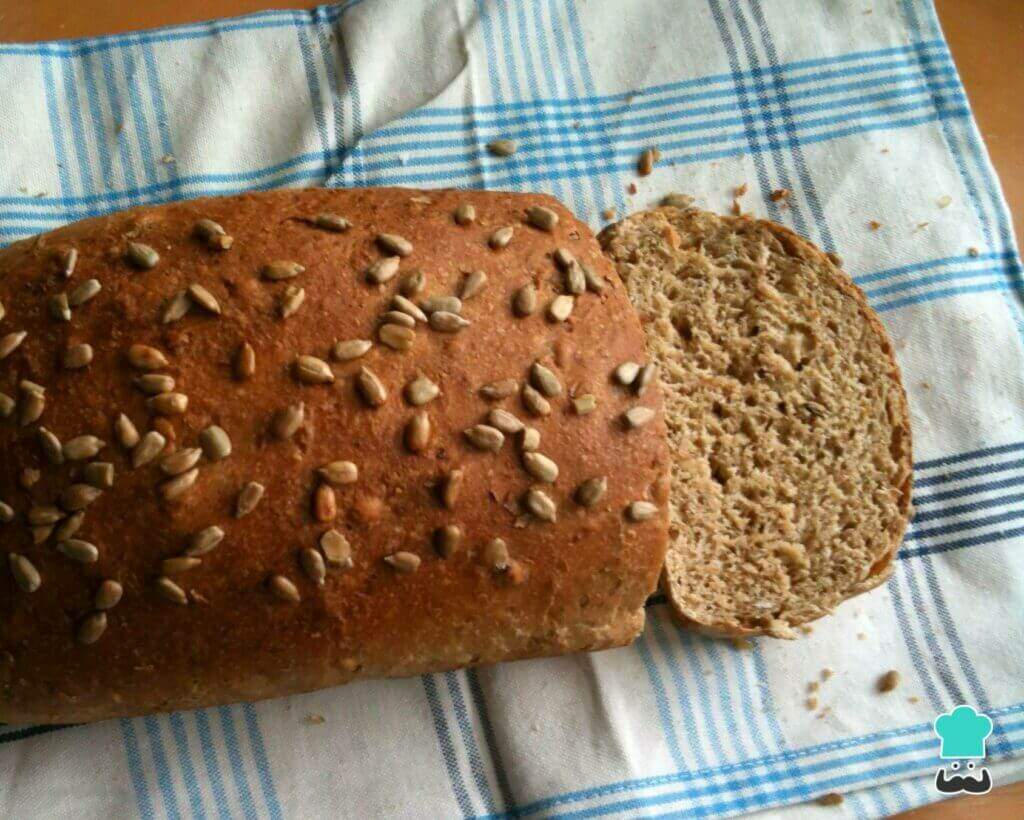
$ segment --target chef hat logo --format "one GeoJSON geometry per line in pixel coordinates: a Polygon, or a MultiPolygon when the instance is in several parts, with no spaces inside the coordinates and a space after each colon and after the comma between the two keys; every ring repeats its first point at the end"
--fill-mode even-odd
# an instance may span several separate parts
{"type": "Polygon", "coordinates": [[[985,758],[985,741],[993,729],[993,722],[987,715],[977,713],[971,706],[963,705],[957,707],[950,713],[940,715],[934,722],[934,730],[941,741],[940,757],[946,759],[985,758]]]}

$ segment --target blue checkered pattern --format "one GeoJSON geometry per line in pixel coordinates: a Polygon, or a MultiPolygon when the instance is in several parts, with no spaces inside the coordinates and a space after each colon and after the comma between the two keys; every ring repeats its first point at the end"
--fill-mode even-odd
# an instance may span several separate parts
{"type": "Polygon", "coordinates": [[[0,242],[8,243],[71,221],[140,204],[293,185],[411,185],[546,190],[598,228],[606,208],[623,213],[651,204],[669,190],[688,191],[711,208],[727,208],[734,185],[749,183],[743,206],[787,225],[839,254],[891,332],[910,393],[916,448],[915,518],[887,587],[845,606],[798,643],[758,640],[745,650],[680,631],[661,597],[651,599],[646,633],[631,648],[595,655],[433,675],[414,681],[374,682],[291,699],[76,727],[0,727],[0,814],[21,817],[73,814],[156,817],[464,816],[469,817],[719,816],[801,805],[823,792],[847,792],[841,813],[876,817],[938,799],[930,781],[939,762],[932,718],[959,703],[971,703],[994,720],[988,760],[998,785],[1024,774],[1024,697],[1019,639],[1024,622],[1024,283],[1011,223],[933,9],[927,0],[874,0],[871,15],[840,0],[696,0],[688,4],[607,0],[348,2],[307,12],[275,11],[237,19],[86,40],[0,47],[0,242]],[[653,144],[663,155],[653,175],[639,182],[634,172],[638,152],[653,144]],[[900,693],[880,698],[873,680],[889,667],[904,672],[900,693]],[[837,674],[820,685],[818,711],[804,708],[805,686],[825,665],[837,674]],[[517,140],[517,154],[501,161],[482,150],[496,136],[517,140]],[[305,725],[305,713],[324,714],[324,725],[305,725]]]}

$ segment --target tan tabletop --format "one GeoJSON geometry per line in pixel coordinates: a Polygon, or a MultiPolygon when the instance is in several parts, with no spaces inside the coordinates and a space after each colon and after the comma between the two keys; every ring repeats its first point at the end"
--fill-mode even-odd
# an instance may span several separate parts
{"type": "MultiPolygon", "coordinates": [[[[935,0],[950,47],[1011,209],[1018,238],[1024,237],[1024,110],[1020,93],[1024,88],[1024,0],[935,0]]],[[[311,8],[317,0],[94,0],[0,0],[0,41],[31,41],[93,36],[250,13],[271,8],[311,8]]],[[[919,809],[903,816],[908,820],[998,820],[1024,817],[1024,782],[998,788],[985,797],[963,797],[919,809]]],[[[848,0],[870,9],[873,0],[848,0]]],[[[828,809],[822,809],[823,818],[828,816],[828,809]]]]}

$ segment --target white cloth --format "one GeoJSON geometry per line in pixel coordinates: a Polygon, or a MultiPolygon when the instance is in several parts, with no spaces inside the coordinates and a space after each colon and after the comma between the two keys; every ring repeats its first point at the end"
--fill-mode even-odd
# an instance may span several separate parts
{"type": "Polygon", "coordinates": [[[743,650],[678,630],[663,604],[653,604],[643,639],[623,650],[400,681],[369,682],[273,702],[46,731],[31,727],[0,727],[0,814],[7,817],[98,816],[434,817],[509,813],[526,816],[723,815],[799,804],[823,792],[847,792],[844,813],[871,817],[932,800],[939,745],[931,721],[958,703],[970,703],[995,721],[988,759],[997,786],[1023,775],[1024,699],[1021,644],[1024,621],[1024,326],[1021,269],[1008,214],[931,6],[924,0],[873,0],[871,4],[797,0],[542,0],[519,2],[350,2],[309,13],[271,12],[240,19],[80,41],[0,46],[0,237],[5,243],[76,219],[146,202],[287,185],[481,186],[551,191],[596,228],[609,207],[621,213],[649,206],[670,190],[693,193],[700,205],[724,211],[736,186],[747,183],[742,208],[784,222],[842,257],[891,332],[910,396],[915,442],[917,516],[888,585],[847,604],[796,642],[760,640],[743,650]],[[520,150],[510,159],[491,158],[481,147],[496,136],[516,139],[520,150]],[[663,155],[651,177],[635,177],[637,153],[656,144],[663,155]],[[874,682],[888,668],[903,674],[896,692],[877,695],[874,682]],[[835,670],[806,709],[807,686],[826,666],[835,670]]]}

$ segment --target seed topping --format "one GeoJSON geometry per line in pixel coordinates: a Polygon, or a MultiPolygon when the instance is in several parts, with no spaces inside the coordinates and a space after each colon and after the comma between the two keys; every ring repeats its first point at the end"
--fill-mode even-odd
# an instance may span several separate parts
{"type": "Polygon", "coordinates": [[[559,218],[557,213],[550,209],[542,206],[531,206],[526,213],[527,222],[532,226],[546,232],[552,232],[558,223],[559,218]]]}
{"type": "Polygon", "coordinates": [[[272,431],[279,440],[288,440],[303,426],[305,411],[303,402],[294,405],[290,405],[275,414],[272,424],[272,431]]]}
{"type": "Polygon", "coordinates": [[[77,461],[90,459],[97,455],[99,451],[105,447],[106,443],[95,436],[89,435],[82,435],[65,442],[63,449],[63,454],[66,459],[70,461],[77,461]]]}
{"type": "Polygon", "coordinates": [[[353,564],[351,545],[345,536],[336,530],[330,529],[323,533],[320,539],[320,546],[328,562],[332,567],[343,568],[351,568],[353,564]]]}
{"type": "Polygon", "coordinates": [[[150,346],[139,344],[133,344],[128,351],[128,359],[131,366],[138,370],[147,371],[151,371],[161,369],[168,366],[168,361],[164,354],[159,350],[150,346]]]}
{"type": "Polygon", "coordinates": [[[468,272],[462,282],[459,295],[462,300],[468,300],[483,290],[486,286],[488,280],[486,274],[481,270],[468,272]]]}
{"type": "Polygon", "coordinates": [[[27,336],[27,331],[20,331],[7,334],[0,339],[0,360],[4,359],[16,350],[20,346],[27,336]]]}
{"type": "Polygon", "coordinates": [[[242,488],[236,501],[235,514],[235,518],[241,518],[251,513],[257,507],[265,492],[265,488],[260,484],[256,482],[249,482],[242,488]]]}
{"type": "Polygon", "coordinates": [[[443,481],[441,488],[441,497],[444,507],[448,509],[454,509],[461,493],[461,489],[464,479],[464,471],[460,469],[455,469],[448,474],[443,481]]]}
{"type": "Polygon", "coordinates": [[[313,223],[317,228],[337,233],[345,232],[351,228],[351,222],[338,214],[324,212],[319,214],[314,218],[313,223]]]}
{"type": "Polygon", "coordinates": [[[514,379],[505,379],[486,384],[480,388],[480,393],[486,400],[495,401],[507,398],[515,393],[519,386],[518,382],[514,379]]]}
{"type": "Polygon", "coordinates": [[[326,568],[323,556],[318,550],[311,548],[306,548],[300,551],[299,556],[300,563],[305,574],[316,586],[324,586],[326,577],[326,568]]]}
{"type": "Polygon", "coordinates": [[[98,587],[94,597],[94,609],[104,611],[114,608],[120,601],[123,596],[123,586],[118,582],[111,579],[106,579],[98,587]]]}
{"type": "Polygon", "coordinates": [[[137,429],[129,418],[121,412],[114,423],[114,429],[115,435],[120,445],[126,449],[133,449],[139,442],[139,434],[137,429]]]}
{"type": "Polygon", "coordinates": [[[285,290],[278,307],[279,314],[282,319],[286,319],[295,314],[304,303],[306,294],[304,289],[294,286],[288,286],[285,290]]]}
{"type": "Polygon", "coordinates": [[[521,396],[524,406],[535,416],[540,417],[550,415],[551,411],[551,405],[543,395],[529,384],[524,384],[522,388],[521,396]]]}
{"type": "Polygon", "coordinates": [[[210,291],[201,285],[194,283],[189,285],[187,291],[188,295],[194,303],[210,313],[217,315],[221,315],[221,308],[217,300],[210,291]]]}
{"type": "Polygon", "coordinates": [[[102,289],[100,282],[95,279],[89,279],[84,281],[71,291],[68,295],[68,303],[72,308],[80,306],[86,303],[96,296],[102,289]]]}
{"type": "Polygon", "coordinates": [[[357,388],[364,402],[370,407],[377,408],[384,404],[387,398],[387,392],[378,376],[366,367],[361,367],[356,379],[357,388]]]}
{"type": "Polygon", "coordinates": [[[632,429],[636,429],[642,427],[650,422],[655,417],[655,412],[651,408],[640,406],[629,408],[623,415],[623,419],[627,428],[632,429]]]}
{"type": "Polygon", "coordinates": [[[398,273],[400,262],[400,256],[390,256],[378,260],[371,264],[366,271],[366,277],[371,283],[380,284],[388,282],[398,273]]]}
{"type": "Polygon", "coordinates": [[[407,384],[404,393],[407,402],[414,406],[422,406],[428,403],[437,397],[440,393],[439,387],[429,379],[421,375],[407,384]]]}
{"type": "Polygon", "coordinates": [[[627,519],[633,522],[640,522],[648,520],[658,513],[658,507],[652,503],[645,501],[634,501],[629,504],[626,509],[626,515],[627,519]]]}
{"type": "Polygon", "coordinates": [[[229,250],[233,243],[233,237],[229,236],[221,225],[212,220],[204,218],[197,221],[193,229],[193,234],[211,249],[220,250],[229,250]]]}
{"type": "Polygon", "coordinates": [[[89,615],[83,620],[79,626],[76,637],[78,642],[83,645],[90,645],[96,642],[101,638],[107,627],[107,616],[105,612],[94,612],[89,615]]]}
{"type": "Polygon", "coordinates": [[[492,249],[496,250],[505,248],[512,240],[514,232],[513,226],[504,226],[494,231],[490,236],[488,240],[488,244],[492,249]]]}
{"type": "Polygon", "coordinates": [[[251,345],[247,342],[243,342],[236,353],[233,368],[235,378],[241,381],[247,380],[255,374],[256,364],[255,352],[251,345]]]}
{"type": "Polygon", "coordinates": [[[330,463],[322,467],[318,468],[317,473],[323,480],[333,485],[340,486],[354,483],[358,480],[359,472],[357,465],[350,461],[339,460],[330,463]]]}
{"type": "Polygon", "coordinates": [[[160,464],[161,469],[164,474],[170,476],[176,476],[187,471],[192,469],[198,462],[202,454],[201,448],[186,448],[177,451],[163,458],[160,464]]]}
{"type": "Polygon", "coordinates": [[[262,277],[268,281],[279,281],[291,279],[296,277],[305,271],[305,267],[297,262],[285,260],[275,260],[262,267],[261,272],[262,277]]]}
{"type": "Polygon", "coordinates": [[[416,321],[427,322],[427,317],[423,310],[409,299],[401,294],[396,294],[393,298],[392,304],[396,310],[411,317],[416,321]]]}
{"type": "Polygon", "coordinates": [[[413,249],[412,243],[403,237],[396,234],[383,233],[377,235],[376,242],[382,251],[392,256],[404,257],[408,256],[412,253],[413,249]]]}
{"type": "Polygon", "coordinates": [[[204,453],[210,461],[220,461],[232,454],[232,444],[230,438],[224,429],[216,425],[210,425],[201,432],[199,438],[204,453]]]}
{"type": "Polygon", "coordinates": [[[314,519],[321,523],[325,523],[333,521],[337,516],[337,508],[335,492],[329,484],[323,483],[317,486],[313,496],[313,503],[312,507],[314,519]]]}
{"type": "Polygon", "coordinates": [[[461,529],[456,525],[450,524],[439,528],[434,531],[433,540],[435,549],[439,556],[443,558],[449,558],[457,550],[462,538],[462,534],[461,529]]]}
{"type": "Polygon", "coordinates": [[[517,433],[524,428],[524,424],[512,413],[503,409],[497,408],[493,408],[487,416],[488,424],[506,434],[511,435],[517,433]]]}
{"type": "Polygon", "coordinates": [[[188,599],[184,590],[177,584],[169,578],[163,576],[156,579],[154,586],[158,595],[169,602],[184,606],[188,604],[188,599]]]}
{"type": "MultiPolygon", "coordinates": [[[[415,338],[415,332],[411,329],[399,324],[392,324],[388,323],[381,326],[378,331],[378,338],[381,343],[390,348],[397,351],[405,351],[411,348],[415,338]]],[[[405,314],[398,314],[407,318],[411,321],[414,321],[405,314]]]]}
{"type": "Polygon", "coordinates": [[[13,552],[8,554],[8,561],[11,572],[18,587],[24,592],[30,594],[38,590],[42,582],[41,576],[32,562],[24,556],[13,552]]]}
{"type": "Polygon", "coordinates": [[[429,445],[431,434],[431,422],[426,412],[420,411],[415,413],[405,427],[404,436],[404,442],[407,449],[413,453],[422,453],[429,445]]]}
{"type": "Polygon", "coordinates": [[[372,342],[368,340],[355,339],[336,342],[332,349],[332,356],[336,361],[343,362],[350,361],[361,357],[367,353],[373,346],[372,342]]]}
{"type": "Polygon", "coordinates": [[[193,534],[190,539],[189,545],[184,554],[191,557],[200,557],[210,552],[218,546],[225,537],[224,531],[219,526],[210,526],[193,534]]]}
{"type": "Polygon", "coordinates": [[[514,154],[517,149],[516,143],[510,139],[497,139],[489,142],[486,145],[488,152],[497,157],[508,157],[514,154]]]}
{"type": "Polygon", "coordinates": [[[589,479],[581,483],[577,488],[574,494],[575,500],[580,506],[588,508],[594,507],[601,499],[604,495],[607,489],[607,481],[606,477],[602,476],[589,479]]]}
{"type": "Polygon", "coordinates": [[[400,573],[407,574],[415,572],[419,567],[421,563],[420,557],[413,553],[405,551],[399,551],[385,557],[383,560],[400,573]]]}
{"type": "Polygon", "coordinates": [[[83,477],[86,482],[97,489],[109,489],[113,487],[115,476],[115,469],[113,464],[109,462],[92,462],[85,465],[83,469],[83,477]]]}
{"type": "Polygon", "coordinates": [[[296,358],[294,365],[294,372],[297,379],[301,382],[307,384],[322,384],[333,383],[334,375],[328,363],[318,358],[307,355],[301,355],[296,358]]]}
{"type": "Polygon", "coordinates": [[[179,415],[183,414],[187,411],[188,403],[188,396],[182,393],[169,392],[159,394],[148,399],[147,404],[153,411],[161,415],[179,415]]]}
{"type": "Polygon", "coordinates": [[[57,549],[60,553],[71,560],[81,563],[94,563],[98,560],[99,554],[98,550],[95,545],[83,540],[75,539],[69,539],[64,541],[58,542],[57,549]]]}
{"type": "Polygon", "coordinates": [[[454,211],[454,219],[457,224],[464,226],[473,223],[476,218],[476,210],[474,205],[470,203],[460,203],[454,211]]]}
{"type": "Polygon", "coordinates": [[[559,475],[559,470],[557,464],[552,460],[539,452],[529,451],[522,454],[522,459],[524,467],[531,476],[539,481],[546,483],[554,483],[559,475]]]}
{"type": "Polygon", "coordinates": [[[439,332],[452,333],[456,333],[469,326],[470,322],[457,314],[446,311],[437,311],[430,314],[430,324],[431,328],[439,332]]]}
{"type": "Polygon", "coordinates": [[[132,457],[132,466],[136,469],[151,461],[162,452],[167,443],[165,437],[160,433],[154,430],[146,433],[140,440],[133,450],[132,457]]]}
{"type": "Polygon", "coordinates": [[[158,263],[160,259],[159,255],[155,249],[148,245],[138,242],[129,242],[125,255],[126,260],[133,266],[141,270],[148,270],[154,268],[158,263]]]}
{"type": "Polygon", "coordinates": [[[534,488],[526,492],[525,499],[525,503],[527,510],[537,518],[545,522],[554,523],[557,519],[557,508],[555,503],[544,491],[534,488]]]}
{"type": "Polygon", "coordinates": [[[71,312],[67,294],[65,293],[60,293],[51,297],[48,301],[48,306],[51,317],[58,321],[70,321],[71,317],[71,312]]]}
{"type": "Polygon", "coordinates": [[[555,322],[563,322],[571,315],[574,305],[574,300],[572,296],[563,294],[557,296],[549,303],[547,313],[549,320],[555,322]]]}
{"type": "Polygon", "coordinates": [[[196,482],[198,475],[198,468],[193,468],[162,483],[159,488],[162,496],[165,500],[171,501],[177,499],[190,489],[196,482]]]}
{"type": "Polygon", "coordinates": [[[476,448],[483,451],[498,452],[501,448],[504,442],[504,434],[498,429],[489,425],[479,424],[464,431],[465,438],[476,448]]]}

